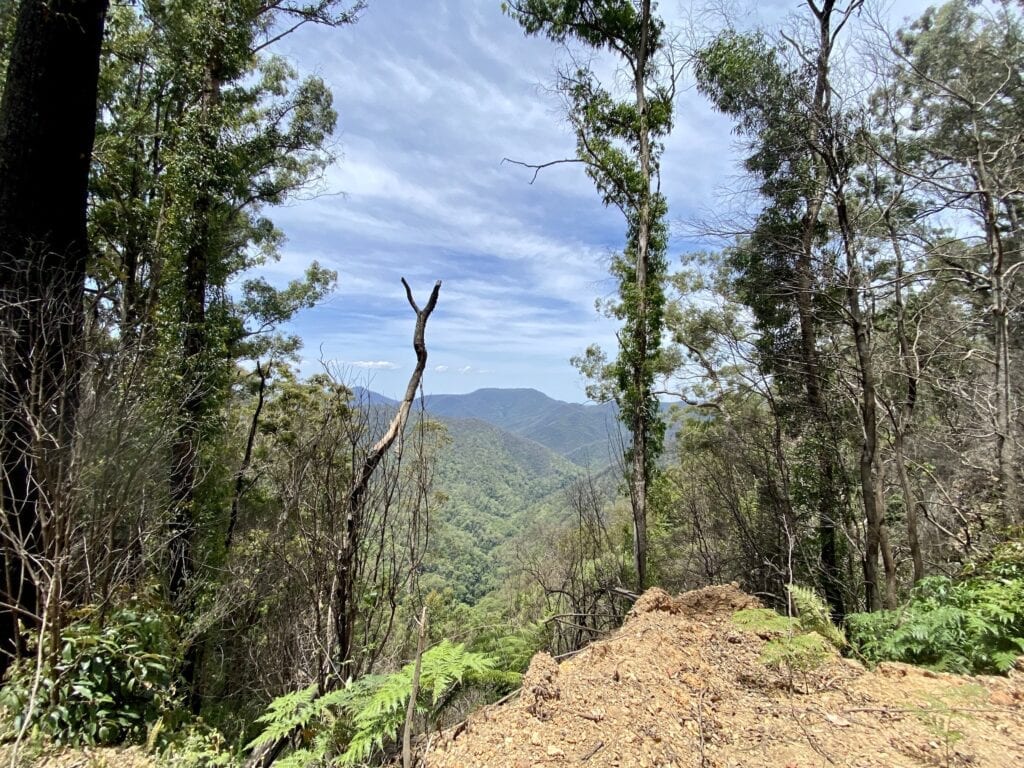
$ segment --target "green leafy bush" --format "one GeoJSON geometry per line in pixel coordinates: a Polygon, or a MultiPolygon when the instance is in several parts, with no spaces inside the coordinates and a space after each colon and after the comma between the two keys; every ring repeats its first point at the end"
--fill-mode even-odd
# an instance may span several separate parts
{"type": "MultiPolygon", "coordinates": [[[[165,710],[175,708],[179,702],[176,688],[177,620],[159,600],[133,596],[103,616],[97,607],[84,608],[62,633],[55,664],[45,664],[35,687],[36,667],[34,658],[20,660],[12,669],[10,678],[0,693],[0,706],[7,712],[9,724],[19,731],[28,717],[30,733],[46,736],[60,744],[108,744],[146,740],[148,726],[158,721],[165,710]]],[[[42,659],[50,659],[49,634],[43,636],[42,659]]]]}
{"type": "Polygon", "coordinates": [[[966,577],[957,581],[941,576],[925,578],[913,590],[907,603],[900,610],[850,615],[846,620],[851,642],[857,652],[870,662],[899,661],[948,672],[981,674],[1004,673],[1011,669],[1016,658],[1024,653],[1024,542],[1012,541],[997,549],[992,557],[965,570],[966,577]]]}
{"type": "MultiPolygon", "coordinates": [[[[274,700],[259,720],[264,726],[263,732],[248,745],[247,749],[256,749],[275,742],[300,728],[306,744],[275,764],[284,768],[324,765],[334,757],[339,765],[357,765],[397,736],[404,722],[412,684],[414,666],[411,662],[394,674],[366,676],[339,689],[318,697],[314,686],[287,694],[274,700]]],[[[457,687],[473,683],[510,683],[517,676],[495,669],[494,659],[486,655],[467,651],[463,645],[445,641],[423,653],[417,710],[435,717],[457,687]]]]}

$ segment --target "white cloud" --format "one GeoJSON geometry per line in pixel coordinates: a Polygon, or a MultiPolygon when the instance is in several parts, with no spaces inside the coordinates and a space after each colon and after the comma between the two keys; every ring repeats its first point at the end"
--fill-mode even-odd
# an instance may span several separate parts
{"type": "Polygon", "coordinates": [[[376,361],[347,361],[343,363],[354,368],[373,370],[396,370],[399,366],[395,363],[390,361],[378,360],[376,361]]]}
{"type": "Polygon", "coordinates": [[[449,370],[449,366],[445,365],[438,365],[434,367],[434,371],[441,373],[446,372],[449,370]]]}

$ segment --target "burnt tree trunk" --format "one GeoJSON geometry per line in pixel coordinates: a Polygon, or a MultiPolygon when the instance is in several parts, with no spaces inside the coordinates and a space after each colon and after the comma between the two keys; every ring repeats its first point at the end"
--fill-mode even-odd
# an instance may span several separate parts
{"type": "Polygon", "coordinates": [[[79,349],[83,326],[83,293],[88,249],[86,223],[87,186],[97,113],[97,82],[107,0],[23,0],[19,9],[0,110],[0,404],[3,518],[4,532],[0,540],[3,580],[0,589],[0,675],[20,650],[19,625],[39,623],[41,568],[50,567],[53,553],[47,550],[49,522],[47,504],[55,501],[74,427],[79,375],[79,349]]]}

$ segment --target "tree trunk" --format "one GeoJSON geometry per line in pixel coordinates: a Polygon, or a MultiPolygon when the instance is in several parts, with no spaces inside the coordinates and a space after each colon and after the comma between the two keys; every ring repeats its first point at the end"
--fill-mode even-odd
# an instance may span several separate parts
{"type": "Polygon", "coordinates": [[[95,131],[99,60],[107,0],[23,0],[19,9],[0,111],[0,287],[0,420],[3,430],[1,451],[5,541],[0,551],[4,580],[0,590],[0,675],[20,649],[19,623],[37,623],[40,580],[39,564],[51,569],[53,552],[46,550],[48,504],[56,504],[74,428],[80,365],[79,352],[83,327],[83,294],[87,256],[86,207],[88,177],[95,131]]]}
{"type": "Polygon", "coordinates": [[[346,500],[346,528],[337,560],[337,573],[333,607],[335,639],[337,647],[338,670],[351,666],[358,607],[355,603],[357,580],[357,559],[361,541],[364,501],[372,476],[383,457],[403,432],[425,369],[427,358],[425,339],[426,324],[437,303],[441,282],[436,283],[423,310],[416,304],[410,288],[403,278],[407,299],[417,316],[413,341],[417,362],[408,382],[406,392],[386,432],[369,451],[360,466],[353,468],[353,482],[346,500]]]}
{"type": "Polygon", "coordinates": [[[633,550],[637,581],[637,592],[641,594],[647,585],[648,534],[647,529],[650,468],[650,448],[649,441],[653,414],[649,413],[650,388],[648,381],[649,330],[647,297],[651,219],[651,148],[647,122],[645,85],[648,54],[648,32],[651,16],[651,1],[644,0],[641,12],[641,41],[634,72],[634,86],[636,107],[638,115],[638,141],[642,191],[638,213],[635,262],[637,305],[632,332],[633,352],[630,375],[634,400],[630,426],[632,434],[631,502],[633,521],[633,550]]]}
{"type": "Polygon", "coordinates": [[[896,310],[896,328],[900,353],[900,360],[906,388],[903,400],[894,419],[893,431],[894,459],[903,497],[907,524],[908,541],[913,567],[913,584],[924,578],[924,564],[920,541],[917,516],[919,503],[907,469],[906,440],[911,428],[916,403],[920,369],[917,357],[912,351],[906,328],[906,314],[903,296],[904,267],[902,249],[891,219],[891,213],[888,208],[883,214],[889,232],[895,258],[896,278],[894,289],[894,302],[896,310]]]}

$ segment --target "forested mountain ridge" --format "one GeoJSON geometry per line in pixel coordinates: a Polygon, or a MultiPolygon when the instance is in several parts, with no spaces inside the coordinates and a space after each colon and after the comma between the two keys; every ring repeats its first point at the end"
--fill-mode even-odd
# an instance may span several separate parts
{"type": "Polygon", "coordinates": [[[442,577],[440,584],[452,587],[458,599],[472,602],[499,586],[508,565],[509,549],[535,521],[544,521],[557,526],[564,522],[567,508],[565,493],[569,485],[584,474],[583,469],[541,444],[477,419],[448,418],[443,421],[450,441],[442,450],[436,462],[435,487],[444,499],[437,512],[438,523],[433,557],[426,562],[428,570],[442,577]]]}
{"type": "MultiPolygon", "coordinates": [[[[580,466],[602,469],[612,462],[620,429],[615,407],[609,404],[579,404],[556,400],[535,389],[484,388],[462,395],[438,394],[426,395],[423,400],[427,412],[432,416],[447,421],[451,419],[477,419],[545,446],[580,466]]],[[[394,400],[369,390],[358,387],[354,389],[356,400],[371,403],[395,404],[394,400]]]]}

